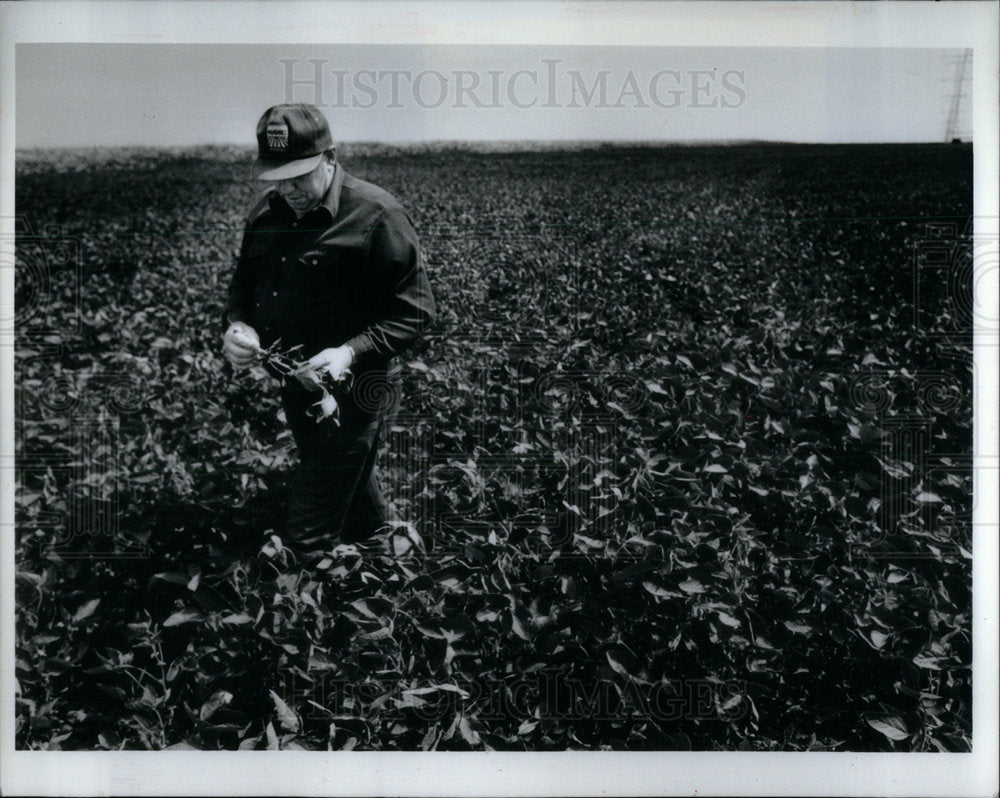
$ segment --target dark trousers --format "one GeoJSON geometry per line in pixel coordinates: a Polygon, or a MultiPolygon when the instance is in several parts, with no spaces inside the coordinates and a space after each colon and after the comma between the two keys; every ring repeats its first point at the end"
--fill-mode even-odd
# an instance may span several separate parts
{"type": "Polygon", "coordinates": [[[298,448],[300,461],[294,479],[285,535],[286,545],[300,553],[325,551],[340,543],[361,541],[370,537],[387,523],[387,505],[380,488],[375,468],[379,440],[386,418],[383,412],[361,410],[349,396],[341,398],[339,426],[330,418],[317,422],[307,414],[309,407],[320,398],[321,393],[305,391],[295,380],[289,380],[282,390],[282,401],[286,416],[298,448]]]}

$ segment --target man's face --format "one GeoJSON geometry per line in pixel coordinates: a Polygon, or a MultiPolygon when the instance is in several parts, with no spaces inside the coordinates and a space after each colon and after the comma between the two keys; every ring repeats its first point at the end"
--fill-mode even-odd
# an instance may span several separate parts
{"type": "Polygon", "coordinates": [[[314,208],[322,198],[327,188],[334,169],[332,158],[326,157],[310,172],[295,178],[277,181],[277,191],[286,201],[299,217],[314,208]]]}

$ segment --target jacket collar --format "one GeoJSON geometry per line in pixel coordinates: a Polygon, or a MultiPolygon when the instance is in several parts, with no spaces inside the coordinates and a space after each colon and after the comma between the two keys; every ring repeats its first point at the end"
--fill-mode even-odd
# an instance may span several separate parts
{"type": "Polygon", "coordinates": [[[338,163],[335,163],[335,171],[330,186],[317,207],[323,207],[329,212],[331,221],[336,219],[339,208],[340,198],[345,176],[344,168],[338,163]]]}

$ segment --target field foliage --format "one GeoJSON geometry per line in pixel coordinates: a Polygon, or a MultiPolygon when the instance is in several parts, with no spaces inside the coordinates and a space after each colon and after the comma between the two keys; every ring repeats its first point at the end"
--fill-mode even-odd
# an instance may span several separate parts
{"type": "Polygon", "coordinates": [[[280,542],[294,453],[272,382],[261,372],[235,374],[221,355],[220,309],[253,189],[247,152],[24,153],[17,166],[17,745],[35,749],[257,748],[454,750],[669,749],[968,751],[971,745],[971,362],[967,225],[971,212],[972,157],[966,146],[744,146],[483,153],[372,148],[342,154],[348,171],[390,189],[407,206],[424,243],[441,319],[406,359],[404,387],[380,462],[395,514],[392,528],[370,544],[334,547],[321,558],[297,561],[280,542]],[[950,255],[926,268],[920,254],[929,242],[950,255]]]}

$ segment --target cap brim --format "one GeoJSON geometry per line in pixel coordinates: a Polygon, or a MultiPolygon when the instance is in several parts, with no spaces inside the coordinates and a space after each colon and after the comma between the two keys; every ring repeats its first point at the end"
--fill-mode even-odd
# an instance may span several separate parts
{"type": "Polygon", "coordinates": [[[284,162],[258,158],[253,167],[253,174],[255,179],[269,181],[273,181],[289,179],[309,173],[318,165],[325,155],[321,153],[307,158],[284,162]]]}

